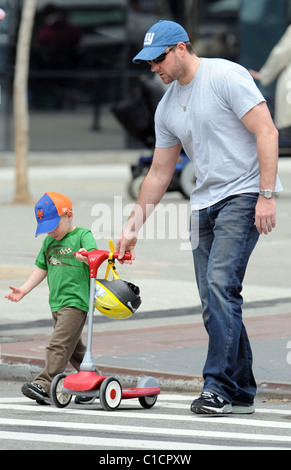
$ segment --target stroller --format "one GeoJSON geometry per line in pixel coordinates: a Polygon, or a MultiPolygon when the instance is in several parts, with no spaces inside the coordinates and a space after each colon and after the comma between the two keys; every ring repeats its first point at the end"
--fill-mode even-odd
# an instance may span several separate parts
{"type": "MultiPolygon", "coordinates": [[[[131,198],[136,199],[139,193],[142,184],[145,177],[148,172],[152,162],[153,156],[152,152],[155,142],[154,117],[155,110],[165,91],[163,84],[155,79],[141,79],[138,85],[130,91],[124,100],[116,104],[112,108],[113,114],[128,132],[132,136],[136,139],[142,142],[145,147],[151,149],[151,154],[141,156],[136,164],[131,166],[131,180],[128,185],[128,193],[131,198]]],[[[189,199],[191,193],[195,186],[196,181],[194,165],[182,150],[172,178],[167,190],[168,192],[179,191],[185,198],[189,199]]]]}

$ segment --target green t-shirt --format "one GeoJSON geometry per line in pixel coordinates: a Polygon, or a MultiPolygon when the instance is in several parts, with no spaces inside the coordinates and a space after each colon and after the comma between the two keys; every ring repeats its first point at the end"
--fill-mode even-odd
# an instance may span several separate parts
{"type": "Polygon", "coordinates": [[[49,236],[46,237],[44,241],[35,263],[39,268],[47,271],[47,280],[49,288],[49,303],[52,311],[57,311],[64,307],[71,306],[78,308],[85,311],[89,310],[89,294],[90,286],[88,265],[77,260],[73,253],[81,248],[85,248],[88,252],[97,249],[95,240],[90,230],[76,227],[73,231],[68,233],[63,239],[58,241],[49,236]]]}

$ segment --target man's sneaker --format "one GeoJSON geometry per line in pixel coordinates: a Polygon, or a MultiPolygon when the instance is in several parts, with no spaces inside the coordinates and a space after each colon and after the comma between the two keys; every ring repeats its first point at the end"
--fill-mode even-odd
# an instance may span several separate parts
{"type": "Polygon", "coordinates": [[[254,403],[247,404],[235,402],[233,402],[232,405],[232,414],[251,414],[255,412],[255,407],[254,403]]]}
{"type": "Polygon", "coordinates": [[[197,414],[227,414],[232,413],[232,405],[216,394],[212,392],[208,391],[203,391],[200,397],[192,402],[191,407],[191,411],[197,414]]]}
{"type": "Polygon", "coordinates": [[[50,404],[50,398],[49,396],[41,385],[31,382],[33,383],[27,383],[23,384],[21,391],[27,397],[33,400],[35,400],[40,404],[50,404]]]}

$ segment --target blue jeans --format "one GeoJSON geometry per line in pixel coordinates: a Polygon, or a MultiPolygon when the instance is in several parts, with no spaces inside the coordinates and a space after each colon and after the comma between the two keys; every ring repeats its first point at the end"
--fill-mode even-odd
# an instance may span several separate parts
{"type": "Polygon", "coordinates": [[[209,336],[208,353],[203,372],[204,382],[204,390],[214,391],[230,403],[252,403],[256,393],[256,384],[252,370],[252,353],[247,333],[242,320],[242,284],[249,258],[259,238],[259,233],[254,225],[255,215],[255,207],[257,202],[258,194],[254,193],[248,193],[229,197],[210,207],[199,211],[199,218],[192,212],[191,217],[191,232],[195,235],[195,221],[199,220],[199,244],[193,248],[193,254],[196,278],[202,305],[204,324],[209,336]]]}

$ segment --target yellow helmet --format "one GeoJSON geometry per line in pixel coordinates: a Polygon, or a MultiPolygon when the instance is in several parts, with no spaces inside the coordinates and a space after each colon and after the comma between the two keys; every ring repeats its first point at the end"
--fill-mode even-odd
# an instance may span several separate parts
{"type": "Polygon", "coordinates": [[[111,252],[109,256],[107,270],[106,269],[105,279],[96,279],[95,283],[95,307],[104,315],[110,318],[117,319],[124,319],[130,317],[137,310],[141,303],[140,292],[140,288],[131,283],[120,279],[116,271],[113,257],[114,247],[111,241],[110,242],[111,252]],[[109,281],[107,280],[110,270],[113,276],[113,280],[109,281]]]}
{"type": "Polygon", "coordinates": [[[102,314],[110,318],[117,319],[124,319],[130,317],[137,309],[141,305],[140,291],[138,287],[131,283],[120,279],[116,279],[112,281],[109,281],[105,279],[100,280],[96,279],[95,300],[95,306],[102,314]]]}

